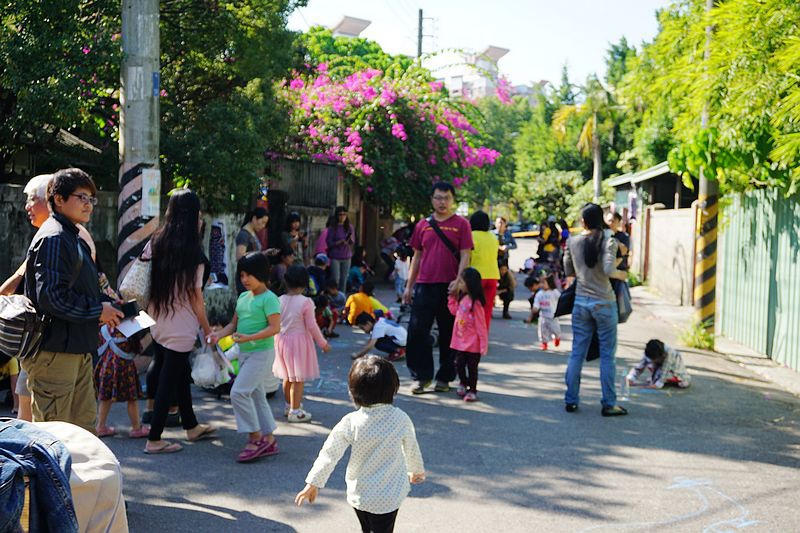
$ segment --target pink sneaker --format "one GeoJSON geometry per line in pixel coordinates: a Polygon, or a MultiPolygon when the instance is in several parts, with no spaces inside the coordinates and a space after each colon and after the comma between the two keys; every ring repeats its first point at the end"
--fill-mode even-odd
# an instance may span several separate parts
{"type": "Polygon", "coordinates": [[[467,393],[467,391],[466,386],[462,384],[463,385],[459,385],[456,391],[457,396],[464,398],[467,393]]]}
{"type": "Polygon", "coordinates": [[[464,397],[464,401],[469,402],[474,402],[478,401],[478,398],[477,393],[473,392],[468,392],[464,397]]]}

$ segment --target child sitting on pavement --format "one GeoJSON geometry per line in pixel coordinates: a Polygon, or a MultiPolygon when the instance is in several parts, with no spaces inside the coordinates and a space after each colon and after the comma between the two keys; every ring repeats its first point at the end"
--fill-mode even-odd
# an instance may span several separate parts
{"type": "Polygon", "coordinates": [[[370,297],[371,293],[375,290],[372,282],[366,281],[361,287],[360,291],[350,295],[345,304],[345,311],[347,319],[347,323],[351,325],[355,325],[355,320],[357,316],[363,312],[367,312],[374,317],[374,309],[370,297]]]}
{"type": "Polygon", "coordinates": [[[630,370],[626,378],[629,385],[649,388],[660,389],[667,385],[673,385],[683,389],[690,386],[691,380],[681,355],[678,351],[666,345],[658,339],[651,339],[646,345],[643,357],[639,363],[630,370]],[[638,381],[645,371],[649,371],[649,375],[646,380],[638,381]]]}
{"type": "Polygon", "coordinates": [[[340,336],[334,330],[338,322],[338,312],[331,307],[329,298],[324,294],[320,294],[314,299],[315,305],[315,319],[324,336],[328,338],[336,338],[340,336]]]}
{"type": "Polygon", "coordinates": [[[370,338],[364,348],[352,356],[353,360],[365,355],[373,348],[388,354],[387,359],[394,362],[404,358],[407,339],[407,330],[395,322],[383,317],[375,318],[368,313],[363,312],[356,317],[355,324],[364,332],[370,334],[370,338]]]}
{"type": "Polygon", "coordinates": [[[340,317],[344,318],[344,310],[346,302],[346,298],[344,294],[339,291],[337,283],[335,279],[330,279],[326,282],[325,291],[325,295],[329,298],[331,309],[337,312],[340,317]]]}

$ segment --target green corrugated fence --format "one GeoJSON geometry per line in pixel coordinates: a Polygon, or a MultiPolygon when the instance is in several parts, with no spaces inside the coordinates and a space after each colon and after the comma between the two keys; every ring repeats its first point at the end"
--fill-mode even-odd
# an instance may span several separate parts
{"type": "Polygon", "coordinates": [[[763,190],[735,196],[730,206],[725,207],[718,251],[718,333],[767,355],[775,361],[800,371],[800,204],[796,198],[785,198],[778,190],[763,190]]]}

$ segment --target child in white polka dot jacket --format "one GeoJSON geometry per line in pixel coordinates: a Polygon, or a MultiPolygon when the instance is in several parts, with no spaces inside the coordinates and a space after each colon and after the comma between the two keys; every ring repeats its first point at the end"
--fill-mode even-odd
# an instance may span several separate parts
{"type": "Polygon", "coordinates": [[[410,484],[422,483],[425,478],[423,461],[416,438],[413,423],[406,413],[391,404],[399,388],[399,378],[392,363],[378,356],[366,356],[356,360],[350,370],[348,380],[350,394],[358,410],[348,414],[333,428],[308,475],[305,488],[296,495],[295,502],[300,506],[305,500],[313,504],[320,488],[324,487],[331,473],[349,445],[352,449],[346,472],[347,500],[355,510],[363,531],[392,531],[399,507],[410,491],[410,484]]]}

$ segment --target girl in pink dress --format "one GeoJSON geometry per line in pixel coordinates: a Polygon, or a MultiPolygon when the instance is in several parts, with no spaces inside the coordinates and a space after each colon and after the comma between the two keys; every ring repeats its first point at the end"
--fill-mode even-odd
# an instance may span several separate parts
{"type": "Polygon", "coordinates": [[[280,304],[281,329],[276,338],[276,354],[273,370],[275,376],[284,380],[284,392],[286,404],[286,412],[289,422],[301,423],[311,421],[312,415],[303,409],[302,404],[304,381],[319,378],[320,374],[314,341],[325,352],[330,351],[330,346],[322,334],[315,320],[314,305],[311,299],[303,295],[309,281],[308,272],[302,265],[293,265],[288,268],[284,277],[284,283],[288,292],[279,298],[280,304]]]}

